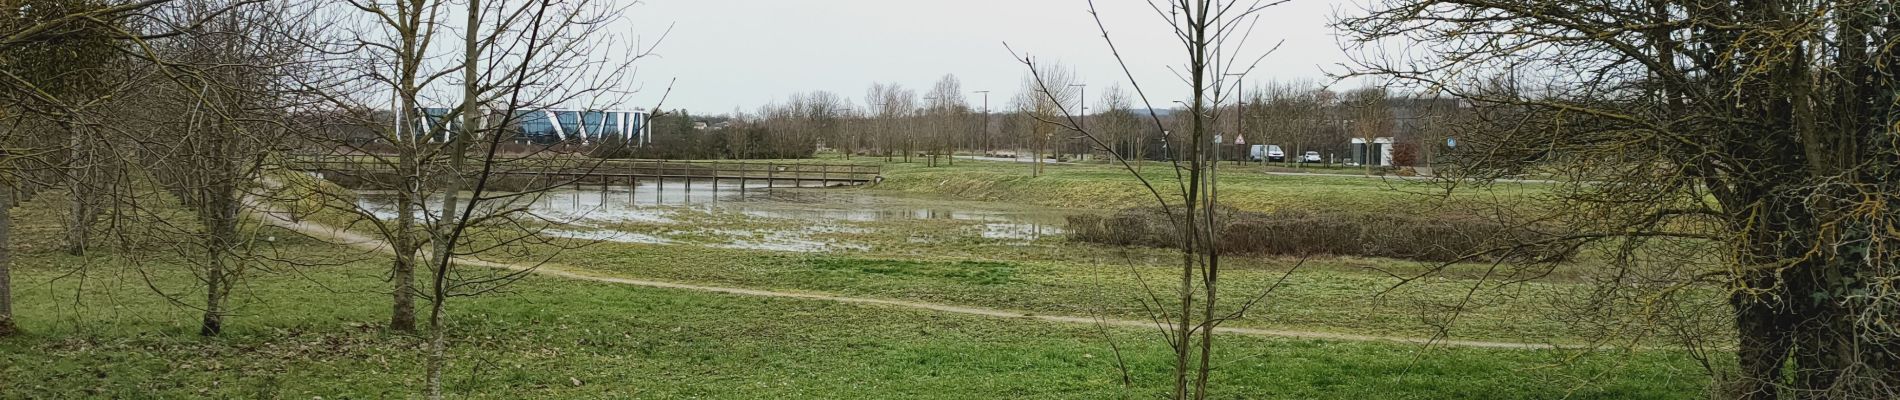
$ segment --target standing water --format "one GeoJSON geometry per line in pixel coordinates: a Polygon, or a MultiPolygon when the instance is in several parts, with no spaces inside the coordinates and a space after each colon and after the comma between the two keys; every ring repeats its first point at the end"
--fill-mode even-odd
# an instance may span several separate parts
{"type": "MultiPolygon", "coordinates": [[[[545,192],[517,201],[538,218],[555,223],[542,235],[582,240],[643,244],[680,245],[797,252],[836,252],[875,251],[937,243],[966,243],[1001,245],[1030,245],[1063,235],[1067,211],[979,202],[927,199],[885,194],[862,188],[819,188],[814,184],[799,188],[751,183],[742,187],[737,182],[690,182],[641,182],[637,185],[578,185],[545,192]]],[[[359,196],[359,207],[393,218],[394,195],[374,192],[359,196]]]]}

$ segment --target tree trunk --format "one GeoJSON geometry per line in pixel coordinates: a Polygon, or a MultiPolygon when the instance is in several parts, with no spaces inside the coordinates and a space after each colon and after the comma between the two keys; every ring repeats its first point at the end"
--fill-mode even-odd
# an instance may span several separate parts
{"type": "Polygon", "coordinates": [[[443,371],[446,367],[446,334],[440,321],[443,313],[442,302],[438,301],[432,307],[430,330],[431,337],[427,359],[426,384],[427,397],[432,400],[442,400],[443,377],[443,371]]]}
{"type": "Polygon", "coordinates": [[[13,321],[10,268],[11,260],[10,243],[12,220],[11,209],[14,195],[13,190],[9,185],[0,185],[0,337],[11,336],[19,331],[13,321]]]}
{"type": "Polygon", "coordinates": [[[208,238],[206,245],[208,263],[206,267],[206,304],[201,324],[200,335],[209,337],[221,335],[222,330],[222,322],[224,296],[228,283],[225,279],[226,275],[226,268],[218,239],[216,234],[212,234],[208,238]]]}
{"type": "MultiPolygon", "coordinates": [[[[397,222],[391,245],[396,254],[392,269],[393,299],[390,329],[399,332],[413,332],[416,328],[414,301],[414,280],[417,250],[413,231],[416,224],[415,207],[417,192],[420,185],[420,169],[417,164],[414,138],[401,138],[409,142],[400,148],[399,161],[403,181],[397,191],[397,222]]],[[[406,111],[398,112],[407,115],[406,111]]]]}
{"type": "MultiPolygon", "coordinates": [[[[82,187],[89,184],[79,177],[69,177],[69,217],[65,228],[66,234],[65,252],[73,256],[84,256],[89,248],[90,232],[96,218],[96,207],[90,199],[94,197],[90,190],[82,187]]],[[[81,173],[74,170],[73,174],[81,173]]]]}
{"type": "Polygon", "coordinates": [[[84,256],[89,246],[91,229],[97,219],[96,195],[93,185],[97,184],[94,178],[96,165],[91,165],[93,159],[91,149],[86,137],[79,134],[68,123],[60,122],[61,127],[69,137],[69,153],[65,178],[69,194],[69,214],[65,228],[67,253],[74,256],[84,256]]]}
{"type": "MultiPolygon", "coordinates": [[[[460,127],[447,132],[448,160],[443,178],[443,199],[436,229],[431,230],[433,246],[431,262],[434,267],[431,289],[431,310],[429,324],[431,339],[426,376],[427,395],[430,400],[443,399],[443,372],[446,367],[446,333],[443,324],[448,297],[449,271],[453,261],[457,229],[468,223],[467,215],[457,215],[463,208],[460,197],[466,175],[465,166],[480,118],[477,101],[480,97],[478,67],[481,48],[475,28],[464,35],[463,91],[460,127]]],[[[467,4],[467,27],[480,27],[482,0],[469,0],[467,4]]],[[[477,198],[471,198],[468,206],[472,209],[477,198]]],[[[448,129],[444,126],[437,129],[448,129]]]]}
{"type": "MultiPolygon", "coordinates": [[[[1783,368],[1792,348],[1792,335],[1783,327],[1787,312],[1764,296],[1737,293],[1731,297],[1731,304],[1736,310],[1736,323],[1740,345],[1738,349],[1739,376],[1732,394],[1736,398],[1746,400],[1779,400],[1779,389],[1783,381],[1783,368]]],[[[1768,287],[1774,278],[1768,274],[1759,274],[1749,285],[1755,287],[1768,287]]]]}
{"type": "Polygon", "coordinates": [[[231,269],[228,263],[227,252],[236,241],[236,202],[231,197],[237,195],[235,189],[225,190],[207,188],[202,193],[204,205],[200,212],[206,233],[204,241],[206,256],[206,304],[200,332],[201,336],[219,336],[222,331],[224,307],[230,288],[231,269]]]}

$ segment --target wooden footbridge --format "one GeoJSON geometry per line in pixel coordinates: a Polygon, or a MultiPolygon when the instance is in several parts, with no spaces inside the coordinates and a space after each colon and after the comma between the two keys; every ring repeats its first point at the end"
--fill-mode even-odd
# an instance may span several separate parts
{"type": "MultiPolygon", "coordinates": [[[[723,183],[738,184],[740,190],[761,184],[766,188],[783,187],[804,187],[859,186],[877,183],[881,178],[881,166],[872,165],[837,164],[794,162],[688,161],[664,160],[607,160],[564,158],[518,160],[495,166],[490,172],[493,176],[531,179],[543,182],[566,182],[605,185],[623,183],[633,186],[643,183],[678,183],[711,182],[716,187],[723,183]]],[[[381,176],[394,176],[397,168],[393,163],[360,158],[299,158],[284,161],[285,169],[329,175],[358,177],[381,176]]],[[[480,173],[475,169],[464,174],[480,173]]]]}

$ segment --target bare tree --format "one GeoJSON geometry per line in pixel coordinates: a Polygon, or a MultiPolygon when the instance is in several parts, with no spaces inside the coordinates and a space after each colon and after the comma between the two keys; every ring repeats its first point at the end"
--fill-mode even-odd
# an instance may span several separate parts
{"type": "Polygon", "coordinates": [[[1092,131],[1099,133],[1108,145],[1098,151],[1120,154],[1136,161],[1137,171],[1143,158],[1142,154],[1144,124],[1134,108],[1125,90],[1117,83],[1104,91],[1095,108],[1100,111],[1091,122],[1095,127],[1092,131]]]}
{"type": "Polygon", "coordinates": [[[355,223],[368,225],[394,249],[391,330],[415,329],[414,297],[419,294],[429,301],[426,393],[433,399],[441,396],[450,333],[446,329],[452,298],[490,293],[512,284],[531,270],[458,269],[457,259],[492,252],[538,247],[566,248],[540,235],[540,230],[566,222],[528,212],[527,206],[549,190],[579,181],[580,177],[542,177],[504,184],[496,176],[558,167],[583,177],[601,164],[574,156],[580,144],[600,143],[611,132],[582,116],[568,136],[552,142],[526,140],[519,126],[558,107],[597,111],[621,106],[632,63],[651,54],[651,47],[634,40],[633,51],[610,59],[606,48],[633,40],[612,33],[625,6],[603,1],[537,1],[353,0],[328,7],[355,27],[304,45],[335,54],[322,77],[300,83],[324,95],[324,107],[373,135],[370,141],[315,137],[317,155],[359,166],[371,185],[395,189],[394,216],[384,215],[379,205],[368,205],[322,191],[329,209],[355,215],[355,223]],[[417,290],[416,267],[425,265],[426,291],[417,290]]]}
{"type": "Polygon", "coordinates": [[[1080,93],[1071,85],[1075,82],[1074,71],[1058,63],[1036,63],[1033,70],[1024,77],[1018,96],[1014,101],[1017,111],[1044,123],[1029,124],[1026,138],[1034,157],[1032,176],[1040,176],[1043,172],[1045,159],[1054,155],[1049,153],[1051,145],[1060,132],[1059,126],[1050,121],[1057,121],[1067,114],[1080,113],[1080,93]]]}
{"type": "MultiPolygon", "coordinates": [[[[1175,186],[1164,190],[1136,171],[1124,155],[1110,153],[1151,194],[1165,217],[1179,228],[1182,263],[1173,303],[1164,303],[1158,293],[1147,293],[1143,305],[1156,313],[1157,327],[1165,331],[1174,358],[1171,399],[1206,399],[1211,393],[1209,382],[1214,372],[1214,331],[1222,322],[1243,316],[1261,299],[1271,294],[1278,282],[1230,312],[1219,312],[1221,257],[1217,236],[1221,230],[1216,173],[1213,111],[1239,100],[1230,90],[1271,50],[1246,58],[1247,38],[1260,14],[1282,2],[1242,1],[1180,0],[1152,4],[1157,15],[1164,19],[1188,56],[1178,69],[1189,90],[1181,145],[1169,153],[1174,166],[1175,186]]],[[[1031,73],[1025,86],[1043,101],[1061,104],[1067,83],[1044,76],[1062,77],[1062,73],[1028,57],[1018,57],[1031,73]]],[[[1042,120],[1046,124],[1058,124],[1064,131],[1079,134],[1099,147],[1106,148],[1100,136],[1081,126],[1078,113],[1059,107],[1059,118],[1042,120]]],[[[1142,86],[1129,72],[1127,77],[1147,109],[1147,118],[1158,130],[1169,131],[1142,86]]],[[[1128,72],[1126,61],[1092,3],[1091,11],[1116,58],[1128,72]]],[[[1130,372],[1123,366],[1124,382],[1130,372]]]]}
{"type": "Polygon", "coordinates": [[[1353,135],[1364,142],[1364,149],[1353,149],[1353,156],[1364,168],[1366,175],[1372,175],[1374,167],[1381,164],[1383,152],[1377,150],[1377,140],[1392,133],[1394,124],[1390,96],[1386,88],[1370,87],[1347,92],[1344,96],[1343,106],[1350,118],[1347,123],[1353,135]]]}
{"type": "Polygon", "coordinates": [[[1890,1],[1493,1],[1390,0],[1377,2],[1366,14],[1337,24],[1365,49],[1416,45],[1436,51],[1405,59],[1364,58],[1356,70],[1416,87],[1441,90],[1477,108],[1473,118],[1456,129],[1459,141],[1447,183],[1456,186],[1533,172],[1559,178],[1552,205],[1514,219],[1550,221],[1557,230],[1531,244],[1612,249],[1595,294],[1607,304],[1640,300],[1642,313],[1611,312],[1607,307],[1575,310],[1627,331],[1643,332],[1659,324],[1698,355],[1720,346],[1736,349],[1733,368],[1705,359],[1704,366],[1725,385],[1721,396],[1752,399],[1797,398],[1900,398],[1900,334],[1891,318],[1900,305],[1900,265],[1893,252],[1900,215],[1890,210],[1900,200],[1899,173],[1900,101],[1900,13],[1890,1]],[[1708,345],[1707,324],[1678,321],[1677,310],[1725,307],[1736,338],[1734,346],[1708,345]],[[1699,289],[1724,294],[1722,301],[1683,295],[1699,289]]]}
{"type": "Polygon", "coordinates": [[[198,26],[204,31],[180,35],[150,46],[165,62],[145,71],[151,83],[133,94],[135,111],[126,111],[142,151],[137,160],[148,167],[153,180],[192,213],[197,225],[173,229],[168,233],[195,239],[174,247],[198,266],[197,275],[205,289],[200,335],[217,336],[223,331],[230,292],[261,257],[254,254],[242,227],[252,191],[269,154],[277,150],[284,138],[290,137],[288,110],[298,108],[299,99],[287,76],[300,70],[304,55],[290,39],[302,33],[308,14],[281,2],[256,3],[233,1],[183,3],[159,9],[155,14],[167,26],[198,26]]]}
{"type": "Polygon", "coordinates": [[[89,122],[85,112],[108,95],[102,81],[107,75],[99,70],[111,63],[129,42],[142,38],[128,31],[126,20],[150,8],[161,6],[176,0],[154,0],[119,3],[79,0],[19,0],[0,3],[0,76],[0,118],[6,125],[0,140],[9,149],[0,156],[0,337],[17,331],[13,321],[10,272],[11,207],[55,181],[63,180],[60,166],[71,165],[49,154],[71,142],[50,141],[41,133],[56,129],[68,132],[97,125],[96,120],[89,122]]]}
{"type": "Polygon", "coordinates": [[[914,135],[910,126],[912,117],[916,114],[918,101],[916,92],[905,88],[897,84],[874,83],[866,94],[866,105],[870,107],[872,131],[876,132],[879,143],[878,147],[888,161],[894,161],[897,153],[903,153],[904,162],[909,162],[909,151],[914,135]]]}
{"type": "Polygon", "coordinates": [[[925,97],[927,102],[925,117],[930,125],[931,145],[932,156],[929,162],[931,166],[936,166],[939,157],[946,157],[952,159],[948,162],[954,164],[954,139],[969,131],[968,122],[969,106],[959,79],[953,74],[947,74],[939,80],[925,97]]]}

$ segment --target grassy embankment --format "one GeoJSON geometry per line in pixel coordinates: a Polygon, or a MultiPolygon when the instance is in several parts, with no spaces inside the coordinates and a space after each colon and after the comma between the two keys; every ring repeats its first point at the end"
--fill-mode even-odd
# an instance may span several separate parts
{"type": "MultiPolygon", "coordinates": [[[[1164,279],[1178,269],[1178,256],[1162,249],[1118,248],[1068,242],[1059,236],[1027,241],[979,237],[987,222],[950,219],[901,219],[816,223],[806,220],[681,207],[671,209],[666,221],[609,223],[602,228],[674,239],[686,245],[602,243],[552,256],[557,263],[635,277],[715,285],[827,293],[1000,308],[1034,313],[1144,319],[1150,315],[1140,302],[1151,288],[1165,294],[1164,279]],[[734,231],[769,237],[791,231],[822,242],[859,244],[869,248],[815,254],[710,248],[731,239],[734,231]]],[[[1459,339],[1575,344],[1605,337],[1602,331],[1582,329],[1571,306],[1584,300],[1589,264],[1525,272],[1547,277],[1508,285],[1474,279],[1488,272],[1490,265],[1458,265],[1438,276],[1399,286],[1400,278],[1436,266],[1432,263],[1353,257],[1322,257],[1309,260],[1263,307],[1235,326],[1416,337],[1444,334],[1459,339]],[[1455,314],[1448,329],[1439,327],[1455,314]]],[[[1131,181],[1108,166],[1054,165],[1044,177],[1029,178],[1021,164],[961,161],[953,168],[925,168],[912,164],[888,165],[884,184],[866,191],[885,194],[877,203],[829,206],[845,211],[905,210],[932,207],[1024,213],[1089,212],[1009,204],[1016,202],[1081,207],[1097,204],[1140,205],[1140,195],[1092,202],[1086,196],[1066,197],[1066,192],[1128,193],[1131,181]],[[946,197],[986,201],[942,200],[946,197]]],[[[1423,199],[1394,186],[1423,184],[1351,177],[1284,177],[1241,172],[1229,175],[1223,194],[1238,203],[1355,210],[1414,206],[1423,199]]],[[[1227,257],[1227,293],[1259,293],[1299,261],[1287,257],[1227,257]]],[[[543,254],[513,260],[538,260],[543,254]]],[[[1509,266],[1492,278],[1505,277],[1509,266]]]]}
{"type": "MultiPolygon", "coordinates": [[[[906,219],[823,222],[690,207],[664,207],[666,220],[597,224],[599,228],[671,239],[675,244],[598,243],[560,254],[538,253],[491,257],[500,261],[537,262],[547,255],[560,264],[627,277],[712,285],[811,292],[988,307],[1044,314],[1146,319],[1150,312],[1140,304],[1150,290],[1165,294],[1161,281],[1176,270],[1178,257],[1163,249],[1119,248],[1067,242],[1058,236],[1026,241],[980,237],[986,221],[947,219],[906,219]],[[714,248],[738,240],[765,240],[790,234],[820,242],[856,245],[848,249],[818,254],[714,248]]],[[[1571,344],[1643,334],[1647,328],[1605,324],[1574,312],[1589,294],[1588,277],[1598,264],[1589,259],[1553,270],[1504,268],[1487,281],[1474,279],[1492,272],[1488,264],[1456,265],[1435,277],[1399,285],[1401,279],[1437,265],[1430,263],[1358,257],[1322,257],[1309,260],[1267,304],[1234,326],[1340,333],[1571,344]],[[1518,283],[1511,272],[1542,277],[1518,283]]],[[[1027,164],[965,161],[947,169],[900,163],[885,165],[888,181],[865,192],[881,194],[871,203],[799,204],[794,211],[905,212],[922,208],[1056,214],[1091,211],[1084,209],[1053,209],[1016,203],[1103,208],[1141,205],[1143,195],[1123,171],[1104,165],[1051,165],[1043,177],[1027,177],[1027,164]],[[1064,195],[1069,192],[1122,193],[1122,197],[1100,196],[1098,201],[1064,195]]],[[[1255,204],[1246,209],[1390,210],[1412,213],[1433,203],[1428,183],[1347,176],[1286,176],[1261,174],[1258,169],[1235,168],[1226,174],[1223,193],[1231,204],[1255,204]]],[[[1298,262],[1289,258],[1229,256],[1226,282],[1228,293],[1258,294],[1298,262]]],[[[1482,193],[1484,200],[1533,198],[1541,188],[1522,184],[1482,193]]],[[[1148,172],[1158,181],[1169,179],[1165,169],[1151,167],[1148,172]]],[[[339,226],[348,219],[319,215],[312,218],[339,226]]],[[[1685,297],[1717,301],[1713,294],[1697,292],[1685,297]]],[[[830,159],[774,162],[837,162],[830,159]]]]}
{"type": "MultiPolygon", "coordinates": [[[[480,398],[1146,398],[1165,389],[1166,346],[1146,330],[1093,328],[803,300],[771,299],[623,286],[535,276],[504,292],[451,304],[455,342],[450,391],[480,398]],[[1134,374],[1133,387],[1121,386],[1110,339],[1119,344],[1134,374]]],[[[326,261],[325,265],[258,264],[239,288],[225,337],[206,339],[195,337],[197,282],[186,263],[164,246],[123,253],[108,248],[84,258],[65,256],[57,251],[57,199],[46,196],[19,209],[15,280],[19,321],[27,334],[0,340],[0,398],[410,398],[420,391],[422,338],[383,332],[376,323],[386,318],[385,263],[380,257],[309,240],[267,227],[258,232],[276,257],[326,261]],[[176,296],[175,304],[151,288],[176,296]]],[[[1683,354],[1661,351],[1583,355],[1554,351],[1419,348],[1406,345],[1228,337],[1219,342],[1224,362],[1214,385],[1228,398],[1678,398],[1699,395],[1704,380],[1683,354]]],[[[673,260],[684,269],[703,260],[673,260]]]]}
{"type": "MultiPolygon", "coordinates": [[[[1010,202],[1059,207],[1104,210],[1156,206],[1156,199],[1124,168],[1103,164],[1047,164],[1043,175],[1032,177],[1028,163],[992,162],[961,160],[953,167],[928,168],[920,164],[885,164],[883,172],[887,180],[875,189],[909,193],[937,195],[960,199],[1010,202]]],[[[1220,203],[1243,210],[1267,212],[1285,209],[1374,213],[1381,212],[1417,212],[1443,191],[1434,183],[1393,178],[1369,177],[1346,173],[1324,176],[1266,174],[1281,168],[1246,164],[1222,164],[1219,170],[1220,203]]],[[[1170,201],[1178,202],[1178,180],[1173,169],[1162,163],[1146,163],[1141,175],[1155,184],[1170,201]]],[[[1545,192],[1539,184],[1501,184],[1483,192],[1484,197],[1512,201],[1526,199],[1545,192]]]]}

